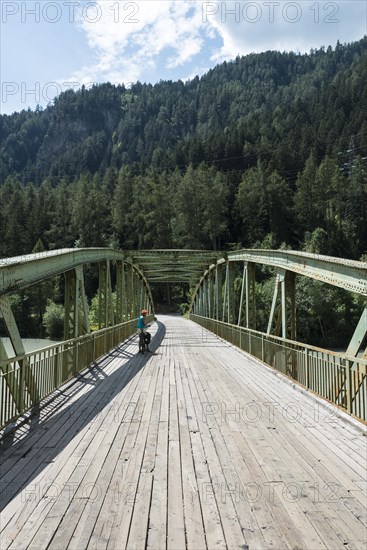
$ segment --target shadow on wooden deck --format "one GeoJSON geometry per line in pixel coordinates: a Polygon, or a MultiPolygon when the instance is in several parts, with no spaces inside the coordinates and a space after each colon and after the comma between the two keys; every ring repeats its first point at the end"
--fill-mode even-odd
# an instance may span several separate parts
{"type": "Polygon", "coordinates": [[[157,329],[152,339],[150,347],[152,353],[140,354],[131,352],[131,343],[135,343],[138,350],[136,335],[115,348],[91,365],[34,408],[28,421],[16,431],[4,431],[4,435],[0,442],[0,511],[4,509],[13,498],[27,487],[32,481],[72,440],[84,428],[94,420],[140,371],[159,348],[165,337],[166,329],[162,322],[157,321],[157,329]],[[121,360],[121,365],[109,375],[104,369],[110,365],[111,360],[121,360]],[[45,441],[45,432],[49,432],[49,439],[40,446],[38,442],[40,434],[45,441]],[[23,469],[22,462],[26,462],[27,470],[23,469]],[[85,393],[85,386],[90,386],[90,390],[85,393]],[[33,453],[34,457],[30,460],[29,453],[33,453]]]}

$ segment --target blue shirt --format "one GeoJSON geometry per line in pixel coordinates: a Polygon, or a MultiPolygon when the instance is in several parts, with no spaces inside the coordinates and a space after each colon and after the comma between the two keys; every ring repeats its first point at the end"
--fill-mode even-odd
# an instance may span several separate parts
{"type": "Polygon", "coordinates": [[[145,328],[144,317],[143,315],[140,315],[137,322],[137,328],[139,329],[143,329],[145,328]]]}

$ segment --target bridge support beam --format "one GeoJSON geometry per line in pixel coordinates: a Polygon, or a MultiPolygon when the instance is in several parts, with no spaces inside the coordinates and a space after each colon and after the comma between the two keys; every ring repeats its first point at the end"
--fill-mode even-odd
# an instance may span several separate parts
{"type": "Polygon", "coordinates": [[[256,329],[256,307],[255,284],[255,263],[245,261],[244,264],[242,282],[238,318],[238,326],[244,326],[247,328],[256,329]]]}
{"type": "MultiPolygon", "coordinates": [[[[364,341],[367,335],[367,305],[362,313],[361,317],[353,335],[346,352],[347,355],[355,357],[357,356],[364,341]]],[[[367,359],[367,346],[363,356],[363,359],[367,359]]]]}
{"type": "Polygon", "coordinates": [[[234,285],[236,273],[236,264],[233,262],[228,262],[228,285],[227,289],[228,293],[228,301],[227,314],[228,322],[234,325],[236,321],[235,308],[235,290],[234,285]]]}
{"type": "Polygon", "coordinates": [[[223,270],[222,265],[216,264],[215,271],[214,295],[214,303],[215,301],[214,311],[215,319],[220,321],[220,317],[223,305],[222,293],[223,283],[223,270]]]}
{"type": "Polygon", "coordinates": [[[227,261],[226,267],[226,271],[224,285],[223,295],[222,312],[221,321],[225,323],[226,317],[226,312],[228,296],[228,292],[229,274],[228,263],[227,261]]]}
{"type": "Polygon", "coordinates": [[[214,318],[215,314],[215,283],[214,279],[213,272],[211,272],[208,277],[208,315],[210,318],[214,318]]]}
{"type": "Polygon", "coordinates": [[[133,276],[134,278],[133,268],[131,264],[127,264],[126,267],[127,292],[127,320],[133,319],[134,301],[134,285],[133,276]]]}
{"type": "Polygon", "coordinates": [[[138,316],[145,305],[144,295],[145,295],[143,282],[142,281],[139,277],[138,279],[138,309],[137,316],[138,316]]]}
{"type": "Polygon", "coordinates": [[[234,290],[235,270],[235,266],[234,262],[226,262],[226,272],[224,288],[223,306],[222,313],[222,321],[226,321],[231,324],[235,323],[235,294],[234,290]]]}
{"type": "Polygon", "coordinates": [[[65,273],[65,307],[64,330],[64,339],[68,340],[87,333],[89,332],[88,307],[84,286],[84,278],[83,267],[79,266],[72,270],[65,273]]]}
{"type": "Polygon", "coordinates": [[[205,299],[204,288],[204,284],[201,285],[200,294],[200,307],[201,315],[205,316],[205,299]]]}
{"type": "Polygon", "coordinates": [[[153,312],[154,308],[154,306],[152,298],[149,294],[148,288],[145,284],[144,279],[137,273],[136,275],[138,279],[139,289],[139,297],[140,295],[139,301],[137,315],[138,316],[143,308],[153,312]]]}
{"type": "Polygon", "coordinates": [[[139,306],[138,301],[138,295],[139,283],[137,279],[136,280],[136,275],[133,267],[132,272],[132,283],[133,287],[132,300],[132,318],[137,317],[138,315],[138,310],[139,306]]]}
{"type": "Polygon", "coordinates": [[[267,334],[273,334],[279,336],[281,331],[281,337],[294,340],[296,339],[296,318],[295,295],[295,282],[296,278],[295,273],[278,268],[276,270],[275,285],[270,315],[267,330],[267,334]],[[279,301],[279,290],[281,291],[280,302],[279,301]]]}
{"type": "Polygon", "coordinates": [[[121,260],[116,263],[116,322],[120,323],[124,322],[127,318],[127,299],[126,280],[126,276],[125,265],[121,260]]]}
{"type": "Polygon", "coordinates": [[[98,327],[99,329],[107,327],[114,324],[114,316],[112,298],[111,276],[110,267],[110,261],[108,260],[104,262],[99,262],[99,288],[98,292],[99,296],[98,327]]]}
{"type": "Polygon", "coordinates": [[[208,316],[208,309],[209,311],[208,302],[208,279],[207,276],[204,280],[202,287],[203,308],[203,314],[204,316],[208,316]]]}
{"type": "Polygon", "coordinates": [[[32,371],[28,363],[24,347],[11,307],[9,297],[5,295],[0,297],[0,315],[3,319],[5,327],[14,351],[15,355],[18,359],[20,376],[17,376],[15,366],[10,369],[3,369],[3,363],[8,357],[3,344],[0,340],[0,365],[6,382],[15,404],[20,414],[24,411],[24,389],[26,385],[32,403],[37,403],[39,399],[39,395],[32,371]]]}

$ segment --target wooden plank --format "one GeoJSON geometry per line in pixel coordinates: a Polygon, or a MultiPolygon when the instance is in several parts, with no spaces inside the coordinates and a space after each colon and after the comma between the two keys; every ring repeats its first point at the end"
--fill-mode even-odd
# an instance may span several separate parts
{"type": "MultiPolygon", "coordinates": [[[[50,544],[49,548],[56,550],[63,550],[73,536],[75,529],[79,528],[80,519],[84,511],[86,504],[90,501],[94,502],[95,509],[98,506],[96,501],[104,499],[106,485],[100,482],[101,477],[105,483],[109,477],[101,475],[108,455],[115,440],[120,425],[111,418],[106,418],[105,426],[99,429],[104,431],[105,435],[100,445],[98,445],[97,451],[82,480],[72,496],[72,502],[63,517],[56,534],[50,544]]],[[[117,459],[116,452],[113,457],[117,459]]]]}
{"type": "MultiPolygon", "coordinates": [[[[235,430],[231,430],[233,423],[232,414],[223,417],[222,412],[218,415],[209,415],[206,417],[217,453],[223,465],[223,470],[225,478],[224,487],[224,496],[228,498],[228,493],[232,490],[234,503],[238,514],[241,519],[242,528],[250,547],[261,548],[267,548],[269,543],[274,544],[274,547],[282,547],[284,540],[276,531],[273,531],[271,539],[266,542],[262,523],[257,518],[257,513],[259,509],[259,503],[255,506],[249,502],[245,488],[247,483],[256,489],[255,494],[263,486],[257,485],[251,477],[243,484],[243,475],[238,474],[235,465],[232,461],[233,453],[228,452],[225,442],[226,438],[229,438],[231,434],[242,432],[239,428],[240,424],[236,407],[234,403],[227,401],[231,396],[226,393],[226,389],[220,386],[216,378],[213,364],[205,361],[205,369],[210,370],[211,377],[199,376],[205,390],[205,396],[210,399],[212,404],[217,403],[219,399],[224,400],[230,404],[230,410],[234,412],[234,416],[238,422],[235,430]],[[220,397],[210,390],[211,386],[220,393],[220,397]]],[[[292,541],[297,541],[298,533],[294,530],[291,535],[292,541]]],[[[239,470],[243,473],[243,468],[239,470]]]]}
{"type": "MultiPolygon", "coordinates": [[[[199,494],[202,518],[207,546],[209,549],[216,548],[226,548],[226,544],[214,491],[208,467],[208,462],[204,450],[194,403],[195,397],[191,394],[189,378],[193,377],[190,366],[186,353],[181,350],[182,356],[181,375],[185,401],[187,405],[188,417],[188,424],[190,428],[190,435],[192,455],[194,464],[197,485],[199,494]]],[[[197,410],[201,410],[198,397],[196,398],[197,406],[197,410]]]]}
{"type": "MultiPolygon", "coordinates": [[[[71,501],[69,491],[61,491],[59,497],[55,500],[54,504],[44,519],[40,528],[37,532],[28,546],[30,550],[36,550],[50,543],[55,533],[61,526],[61,521],[69,506],[71,501]]],[[[79,486],[82,482],[83,477],[86,471],[94,457],[99,447],[103,437],[103,433],[97,432],[96,436],[93,438],[83,456],[83,460],[78,462],[77,466],[70,470],[66,467],[67,484],[72,489],[79,486]]],[[[71,532],[70,539],[72,534],[71,532]]]]}
{"type": "Polygon", "coordinates": [[[150,514],[148,531],[147,548],[153,550],[166,548],[167,538],[167,520],[168,480],[168,422],[159,422],[158,440],[157,447],[156,461],[154,473],[150,514]]]}
{"type": "Polygon", "coordinates": [[[136,498],[127,545],[128,548],[135,548],[139,549],[147,546],[149,514],[151,506],[154,474],[156,465],[157,441],[159,425],[163,376],[163,369],[159,367],[158,362],[154,361],[151,364],[153,369],[157,371],[157,377],[156,386],[151,388],[150,394],[152,401],[151,413],[150,418],[145,417],[149,422],[149,430],[146,443],[144,455],[136,498]],[[154,394],[151,390],[154,389],[154,394]]]}
{"type": "MultiPolygon", "coordinates": [[[[268,479],[274,481],[274,474],[276,475],[275,480],[279,485],[283,480],[279,472],[279,468],[281,463],[278,457],[269,441],[269,436],[263,427],[260,419],[255,426],[251,425],[247,428],[255,432],[251,440],[256,442],[255,448],[260,448],[256,457],[265,471],[268,471],[268,479]]],[[[220,395],[223,403],[227,405],[228,410],[235,411],[236,420],[238,425],[241,425],[242,420],[235,407],[234,399],[234,395],[230,388],[231,382],[229,378],[226,385],[219,388],[217,382],[217,390],[220,391],[220,395]]],[[[326,548],[311,525],[307,523],[307,518],[303,518],[302,525],[298,528],[304,531],[303,537],[315,548],[326,548]]],[[[294,517],[293,524],[298,525],[301,513],[296,506],[292,507],[287,502],[287,513],[292,524],[292,517],[294,517]]],[[[213,391],[217,391],[213,381],[213,372],[217,366],[211,364],[210,373],[210,377],[203,372],[202,381],[207,381],[208,385],[213,387],[213,391]]],[[[221,416],[222,421],[221,426],[227,424],[227,419],[228,415],[221,416]]],[[[297,535],[297,530],[290,536],[293,540],[297,535]]],[[[237,391],[238,385],[231,389],[237,391]]],[[[211,416],[207,420],[209,421],[213,420],[211,416]]],[[[205,369],[209,365],[205,363],[205,369]]],[[[215,401],[215,396],[211,398],[215,401]]],[[[221,398],[217,395],[217,400],[221,398]]],[[[208,389],[205,394],[208,395],[208,389]]]]}
{"type": "MultiPolygon", "coordinates": [[[[50,464],[48,470],[48,475],[54,475],[52,488],[57,487],[65,493],[67,498],[71,499],[70,494],[74,489],[74,485],[68,484],[68,477],[71,471],[77,464],[80,456],[82,456],[84,451],[81,450],[81,444],[85,450],[89,444],[89,440],[83,437],[89,430],[86,428],[79,433],[79,437],[72,440],[72,448],[69,444],[61,453],[58,464],[50,464]],[[61,477],[59,472],[64,472],[61,477]],[[74,454],[70,456],[70,451],[74,454]],[[75,449],[79,449],[76,453],[75,449]],[[65,460],[62,459],[65,455],[65,460]],[[74,453],[72,450],[74,448],[74,453]],[[66,484],[66,489],[64,488],[66,484]]],[[[38,509],[35,509],[35,516],[30,518],[28,522],[31,526],[31,531],[29,531],[28,536],[33,532],[33,536],[43,519],[42,515],[38,515],[38,509]]],[[[86,418],[82,414],[76,415],[73,414],[69,419],[74,421],[73,429],[78,431],[79,422],[85,422],[86,418]]],[[[97,430],[105,419],[102,414],[98,417],[94,417],[99,421],[91,425],[97,430]]],[[[45,484],[50,484],[48,477],[44,483],[41,476],[35,479],[42,489],[45,484]]],[[[48,504],[48,508],[52,508],[53,502],[46,493],[45,495],[41,494],[42,498],[47,500],[48,504]]],[[[22,527],[21,538],[24,539],[27,529],[22,527]]],[[[42,474],[46,475],[47,472],[45,468],[42,474]]],[[[36,503],[38,508],[39,497],[36,503]]],[[[88,410],[88,415],[92,413],[88,410]]]]}
{"type": "Polygon", "coordinates": [[[123,496],[123,484],[122,482],[125,478],[126,462],[121,455],[128,430],[136,408],[136,393],[142,370],[134,378],[133,382],[128,387],[124,397],[124,407],[119,418],[120,423],[118,432],[101,471],[97,481],[98,486],[105,488],[104,496],[97,502],[88,502],[79,521],[70,543],[70,550],[77,550],[87,547],[93,534],[93,543],[98,544],[99,537],[101,540],[101,545],[106,547],[108,542],[108,538],[103,538],[101,531],[106,525],[102,518],[108,518],[113,515],[112,512],[113,505],[121,498],[126,498],[126,492],[123,496]],[[111,509],[111,514],[106,516],[103,511],[111,509]]]}
{"type": "MultiPolygon", "coordinates": [[[[203,409],[201,405],[196,412],[204,450],[207,460],[211,482],[211,485],[205,489],[213,490],[215,495],[217,505],[225,538],[226,545],[230,548],[240,547],[246,544],[240,520],[235,509],[232,497],[229,493],[227,498],[225,482],[225,478],[222,467],[217,455],[208,424],[201,419],[203,409]]],[[[206,403],[207,399],[200,385],[196,382],[195,384],[190,382],[191,394],[197,393],[201,403],[206,403]]],[[[192,361],[192,369],[194,372],[194,364],[192,361]]]]}
{"type": "MultiPolygon", "coordinates": [[[[137,426],[136,430],[137,434],[134,443],[134,448],[129,460],[126,476],[126,479],[133,489],[135,486],[135,495],[132,490],[131,499],[122,499],[118,506],[117,514],[115,516],[115,521],[109,539],[107,548],[124,548],[127,544],[134,507],[136,506],[140,509],[145,510],[149,504],[143,504],[136,501],[138,495],[141,501],[146,499],[150,504],[151,493],[136,492],[139,486],[139,481],[149,428],[149,421],[152,411],[155,389],[157,380],[158,370],[153,368],[149,370],[145,367],[145,375],[150,378],[149,385],[142,376],[143,383],[148,390],[145,405],[141,412],[140,423],[136,422],[137,426]]],[[[137,419],[134,412],[132,423],[137,419]]]]}
{"type": "Polygon", "coordinates": [[[126,547],[132,550],[141,550],[142,548],[146,548],[147,537],[148,533],[148,518],[150,507],[150,502],[152,491],[153,475],[148,472],[141,472],[139,479],[131,524],[128,538],[128,542],[126,547]]]}
{"type": "MultiPolygon", "coordinates": [[[[318,418],[318,411],[315,411],[313,402],[307,399],[307,397],[295,392],[292,397],[291,405],[295,405],[298,411],[302,410],[302,417],[299,422],[285,422],[283,426],[293,428],[288,432],[292,438],[295,430],[302,432],[307,441],[311,440],[319,447],[321,455],[320,460],[328,462],[334,460],[335,452],[330,454],[325,446],[328,439],[326,436],[322,440],[319,434],[323,434],[325,429],[334,431],[334,438],[338,441],[337,445],[341,447],[341,439],[339,436],[349,427],[340,420],[337,425],[332,426],[318,418]],[[309,432],[311,427],[314,428],[313,435],[309,432]],[[313,436],[316,436],[316,440],[313,436]]],[[[279,404],[287,398],[282,398],[279,394],[278,389],[274,392],[274,385],[271,385],[267,392],[269,404],[278,405],[276,412],[276,417],[271,422],[279,421],[279,404]]],[[[362,434],[353,429],[349,436],[354,438],[358,437],[362,454],[366,452],[366,441],[362,434]]],[[[279,379],[278,385],[286,392],[288,386],[279,379]]],[[[347,441],[344,449],[350,450],[347,441]]],[[[284,413],[282,421],[287,419],[284,413]]],[[[339,465],[338,471],[340,472],[340,466],[344,469],[343,465],[339,465]]],[[[254,380],[254,383],[258,384],[259,380],[254,380]]],[[[238,379],[235,379],[235,384],[238,384],[238,379]]],[[[263,403],[267,401],[264,395],[263,403]]],[[[346,476],[350,478],[350,471],[346,476]]],[[[284,394],[289,396],[289,392],[284,394]]],[[[354,461],[354,456],[350,459],[354,461]]],[[[365,469],[363,478],[365,478],[365,469]]],[[[257,377],[261,379],[261,375],[257,377]]],[[[271,411],[269,406],[268,411],[271,411]]],[[[268,384],[270,382],[266,379],[268,384]]]]}
{"type": "Polygon", "coordinates": [[[178,548],[185,548],[186,544],[184,522],[183,499],[182,478],[180,450],[180,445],[178,419],[177,400],[175,372],[174,368],[175,366],[173,357],[171,359],[169,369],[170,392],[169,395],[170,399],[169,404],[170,409],[169,422],[168,461],[168,500],[167,531],[167,548],[174,550],[178,548]]]}
{"type": "Polygon", "coordinates": [[[191,441],[187,418],[186,402],[181,379],[180,365],[178,363],[176,371],[176,383],[178,403],[178,412],[181,458],[182,480],[184,511],[186,542],[186,548],[194,550],[201,550],[206,548],[205,534],[199,496],[199,491],[196,478],[195,467],[193,461],[191,441]]]}
{"type": "Polygon", "coordinates": [[[347,548],[360,550],[365,547],[367,486],[364,465],[366,439],[350,425],[340,420],[330,423],[329,411],[317,408],[317,404],[253,358],[182,318],[168,316],[165,320],[167,331],[158,353],[148,356],[130,356],[137,351],[136,343],[102,359],[94,369],[73,386],[66,387],[65,395],[58,394],[55,411],[50,407],[41,412],[39,425],[15,440],[13,449],[3,451],[4,481],[18,484],[14,487],[0,486],[6,499],[1,522],[1,548],[50,548],[67,550],[121,548],[241,548],[261,549],[312,548],[347,548]],[[293,411],[303,412],[295,421],[284,413],[293,411]],[[257,406],[261,413],[260,418],[250,418],[257,406]],[[332,494],[334,483],[338,483],[338,493],[332,494]],[[23,492],[19,480],[22,475],[25,482],[23,492]]]}
{"type": "MultiPolygon", "coordinates": [[[[313,513],[313,525],[319,525],[319,532],[325,531],[324,525],[327,525],[327,520],[326,516],[324,521],[320,520],[320,516],[322,519],[322,513],[321,516],[318,510],[311,506],[308,510],[308,517],[311,517],[313,513]]],[[[330,540],[333,535],[332,530],[329,529],[328,535],[329,539],[326,545],[341,544],[341,540],[337,541],[336,539],[330,540]]],[[[303,497],[302,501],[303,507],[310,501],[304,498],[303,497]]],[[[285,459],[280,463],[280,467],[281,465],[286,463],[285,459]]],[[[327,539],[325,532],[323,537],[326,541],[327,539]]],[[[293,473],[297,470],[293,467],[293,473]]],[[[293,464],[297,464],[294,461],[293,464]]],[[[303,477],[300,478],[303,479],[303,477]]]]}
{"type": "Polygon", "coordinates": [[[119,429],[113,444],[110,449],[96,481],[96,486],[101,488],[100,494],[95,498],[89,498],[80,516],[76,527],[68,544],[68,550],[78,550],[82,548],[87,548],[90,539],[102,507],[107,497],[111,482],[112,477],[116,470],[123,475],[123,464],[118,460],[128,427],[128,423],[121,423],[119,429]]]}

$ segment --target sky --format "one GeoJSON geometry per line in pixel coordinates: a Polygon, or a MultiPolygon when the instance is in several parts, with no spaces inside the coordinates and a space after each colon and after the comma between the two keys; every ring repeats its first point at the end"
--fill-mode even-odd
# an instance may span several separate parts
{"type": "Polygon", "coordinates": [[[35,109],[38,103],[44,107],[63,91],[105,82],[128,86],[137,81],[155,83],[161,80],[186,80],[202,75],[217,64],[234,59],[238,55],[274,50],[307,53],[313,48],[335,46],[336,42],[346,43],[358,40],[367,34],[367,0],[310,1],[306,0],[203,1],[191,0],[54,0],[23,1],[17,0],[1,0],[0,68],[1,94],[0,110],[3,115],[29,108],[35,109]]]}

